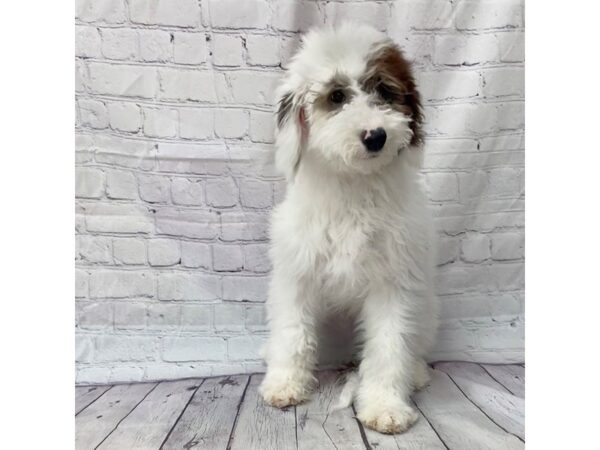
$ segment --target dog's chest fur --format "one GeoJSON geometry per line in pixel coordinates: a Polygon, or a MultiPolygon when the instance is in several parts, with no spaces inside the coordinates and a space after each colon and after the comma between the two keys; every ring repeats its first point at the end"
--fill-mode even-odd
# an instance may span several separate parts
{"type": "Polygon", "coordinates": [[[420,239],[418,230],[413,225],[415,212],[410,210],[412,204],[403,204],[402,194],[395,191],[382,180],[371,185],[334,185],[321,178],[316,184],[313,180],[302,180],[306,185],[296,184],[285,200],[275,211],[273,219],[273,238],[277,244],[273,253],[275,263],[302,274],[309,284],[318,288],[321,293],[328,297],[363,297],[372,286],[385,281],[406,284],[409,280],[408,267],[414,266],[414,256],[408,251],[415,246],[407,244],[420,239]]]}

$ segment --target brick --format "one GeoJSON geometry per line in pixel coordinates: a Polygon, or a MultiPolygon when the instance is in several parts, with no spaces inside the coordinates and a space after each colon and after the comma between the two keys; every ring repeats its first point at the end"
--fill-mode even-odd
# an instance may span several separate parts
{"type": "Polygon", "coordinates": [[[79,269],[75,269],[75,296],[78,298],[84,298],[88,297],[89,287],[88,281],[89,277],[88,273],[79,269]]]}
{"type": "Polygon", "coordinates": [[[489,171],[489,194],[497,196],[517,196],[521,194],[521,189],[523,174],[523,169],[501,168],[500,168],[489,171]]]}
{"type": "Polygon", "coordinates": [[[181,316],[181,310],[180,305],[168,303],[161,304],[149,304],[146,310],[147,322],[148,329],[155,329],[163,331],[169,331],[170,329],[179,328],[181,316]]]}
{"type": "Polygon", "coordinates": [[[83,329],[104,329],[113,326],[113,313],[112,304],[103,302],[99,303],[82,304],[84,303],[76,302],[77,326],[83,329]]]}
{"type": "Polygon", "coordinates": [[[138,198],[138,190],[137,181],[135,175],[131,172],[116,170],[109,170],[106,174],[106,189],[107,197],[113,199],[128,199],[130,200],[138,198]]]}
{"type": "Polygon", "coordinates": [[[179,273],[162,273],[158,275],[158,296],[159,300],[215,300],[220,298],[221,294],[221,285],[219,277],[214,275],[179,273]]]}
{"type": "Polygon", "coordinates": [[[524,96],[524,69],[520,67],[515,68],[500,68],[490,69],[483,72],[483,95],[486,97],[493,97],[508,96],[512,95],[522,97],[524,96]]]}
{"type": "Polygon", "coordinates": [[[522,130],[524,127],[525,118],[524,107],[524,103],[521,99],[521,101],[501,103],[496,105],[498,121],[497,127],[500,131],[515,130],[522,130]]]}
{"type": "Polygon", "coordinates": [[[223,279],[223,300],[259,302],[264,302],[266,299],[268,291],[268,278],[264,277],[236,276],[225,276],[223,279]]]}
{"type": "Polygon", "coordinates": [[[104,191],[104,174],[100,169],[79,167],[76,168],[75,185],[75,189],[76,197],[81,198],[102,198],[104,191]]]}
{"type": "Polygon", "coordinates": [[[91,232],[139,233],[148,233],[154,230],[153,223],[149,211],[145,208],[134,205],[108,204],[96,204],[86,207],[86,215],[85,219],[87,230],[91,232]]]}
{"type": "Polygon", "coordinates": [[[425,30],[435,30],[440,29],[453,28],[455,14],[452,7],[452,3],[447,0],[439,0],[435,1],[408,1],[393,2],[391,5],[391,17],[390,22],[405,33],[410,29],[425,30]]]}
{"type": "Polygon", "coordinates": [[[457,239],[449,238],[440,238],[437,243],[437,265],[441,265],[453,262],[458,258],[459,253],[460,243],[457,239]]]}
{"type": "Polygon", "coordinates": [[[218,236],[219,229],[219,218],[215,213],[206,211],[181,211],[169,208],[161,208],[156,214],[156,230],[158,234],[203,239],[212,239],[218,236]]]}
{"type": "Polygon", "coordinates": [[[272,24],[275,29],[286,31],[306,31],[312,26],[324,23],[324,12],[320,10],[319,6],[316,2],[308,1],[296,1],[280,0],[275,3],[275,7],[272,24]]]}
{"type": "Polygon", "coordinates": [[[265,244],[247,244],[242,247],[244,254],[244,270],[260,273],[264,273],[270,271],[271,265],[268,250],[269,252],[269,245],[265,244]]]}
{"type": "Polygon", "coordinates": [[[133,265],[146,264],[146,248],[145,241],[137,238],[118,238],[113,240],[113,254],[115,261],[120,264],[133,265]]]}
{"type": "Polygon", "coordinates": [[[511,27],[511,28],[522,27],[524,21],[523,0],[467,0],[458,3],[456,11],[456,28],[459,30],[475,30],[511,27]]]}
{"type": "Polygon", "coordinates": [[[246,317],[245,321],[246,329],[252,332],[259,332],[268,330],[266,310],[265,306],[261,304],[257,305],[246,306],[246,317]]]}
{"type": "Polygon", "coordinates": [[[142,123],[141,111],[138,105],[131,103],[116,103],[112,102],[108,104],[108,110],[110,127],[119,131],[132,132],[134,133],[140,130],[142,123]]]}
{"type": "Polygon", "coordinates": [[[236,71],[228,74],[227,77],[231,86],[231,93],[235,103],[269,105],[273,105],[275,101],[274,94],[277,86],[280,80],[280,75],[276,73],[271,73],[263,72],[257,73],[236,71]]]}
{"type": "Polygon", "coordinates": [[[96,344],[95,362],[101,363],[106,362],[113,363],[117,361],[127,362],[136,361],[142,361],[154,359],[157,348],[157,338],[153,337],[129,336],[125,339],[121,336],[115,336],[108,335],[96,337],[96,344]]]}
{"type": "Polygon", "coordinates": [[[131,60],[137,58],[139,45],[138,42],[138,36],[135,30],[124,28],[105,28],[101,30],[102,42],[102,53],[105,58],[119,60],[131,60]]]}
{"type": "Polygon", "coordinates": [[[81,93],[86,91],[86,86],[88,83],[87,67],[86,64],[79,60],[75,61],[75,89],[76,93],[81,93]]]}
{"type": "Polygon", "coordinates": [[[212,329],[213,323],[213,305],[181,305],[181,328],[185,331],[208,331],[212,329]]]}
{"type": "Polygon", "coordinates": [[[208,205],[216,207],[230,207],[236,205],[238,202],[239,194],[237,186],[232,178],[221,178],[217,179],[210,179],[206,180],[206,200],[208,205]]]}
{"type": "Polygon", "coordinates": [[[238,332],[243,331],[245,322],[245,311],[243,305],[233,304],[221,304],[214,306],[214,327],[217,332],[238,332]]]}
{"type": "Polygon", "coordinates": [[[274,183],[274,205],[276,205],[282,202],[285,198],[286,193],[287,189],[286,183],[282,181],[279,181],[274,183]]]}
{"type": "Polygon", "coordinates": [[[135,329],[142,330],[146,328],[146,305],[142,303],[134,303],[128,302],[126,303],[116,303],[114,306],[114,325],[116,329],[135,329]]]}
{"type": "Polygon", "coordinates": [[[154,168],[156,156],[156,145],[152,142],[123,138],[115,136],[108,136],[96,135],[94,139],[95,141],[95,160],[99,163],[105,163],[110,165],[134,168],[144,170],[150,170],[154,168]]]}
{"type": "Polygon", "coordinates": [[[256,213],[245,212],[243,213],[233,213],[221,214],[221,239],[224,241],[249,241],[266,240],[268,236],[268,215],[256,213]]]}
{"type": "Polygon", "coordinates": [[[162,359],[165,361],[181,362],[196,361],[221,361],[227,350],[227,345],[225,339],[214,337],[167,337],[162,340],[162,359]]]}
{"type": "Polygon", "coordinates": [[[213,36],[212,49],[212,60],[214,65],[221,66],[238,66],[242,64],[242,42],[241,38],[237,36],[223,35],[217,34],[213,36]]]}
{"type": "Polygon", "coordinates": [[[213,110],[203,109],[182,108],[179,113],[180,115],[180,137],[187,139],[206,139],[212,137],[215,124],[215,114],[213,110]]]}
{"type": "Polygon", "coordinates": [[[470,70],[456,70],[452,71],[448,70],[432,71],[422,72],[417,74],[417,81],[421,93],[426,100],[444,100],[457,98],[470,98],[479,96],[480,92],[480,76],[478,72],[470,70]]]}
{"type": "Polygon", "coordinates": [[[285,69],[289,68],[289,63],[293,55],[300,47],[300,37],[296,36],[285,36],[281,38],[280,48],[279,50],[281,61],[281,67],[285,69]]]}
{"type": "Polygon", "coordinates": [[[139,194],[141,199],[147,202],[154,203],[161,203],[168,202],[170,197],[170,183],[169,179],[163,176],[153,175],[141,175],[138,177],[139,185],[139,194]]]}
{"type": "Polygon", "coordinates": [[[208,244],[183,241],[181,244],[181,254],[182,260],[181,264],[185,267],[194,268],[202,268],[207,269],[212,268],[211,248],[208,244]]]}
{"type": "Polygon", "coordinates": [[[112,260],[112,247],[110,238],[100,236],[78,235],[76,238],[76,254],[78,260],[89,263],[110,263],[112,260]]]}
{"type": "Polygon", "coordinates": [[[76,335],[75,344],[75,363],[89,363],[93,361],[94,349],[94,342],[92,337],[88,336],[76,335]]]}
{"type": "Polygon", "coordinates": [[[89,79],[90,89],[95,93],[100,94],[131,97],[153,98],[156,92],[157,82],[156,69],[152,67],[132,66],[127,66],[122,64],[116,65],[101,63],[93,63],[89,62],[89,79]]]}
{"type": "Polygon", "coordinates": [[[253,142],[274,143],[275,119],[272,113],[259,111],[251,111],[250,116],[250,137],[253,142]]]}
{"type": "Polygon", "coordinates": [[[84,22],[124,23],[126,19],[125,5],[124,0],[76,0],[76,18],[84,22]]]}
{"type": "Polygon", "coordinates": [[[204,72],[167,68],[159,69],[159,79],[160,85],[159,98],[163,100],[197,101],[212,102],[216,101],[216,93],[214,87],[215,83],[214,78],[214,73],[210,72],[204,72]]]}
{"type": "Polygon", "coordinates": [[[101,55],[101,42],[100,35],[96,27],[88,26],[75,26],[75,52],[76,56],[86,58],[99,58],[101,55]]]}
{"type": "Polygon", "coordinates": [[[271,182],[259,180],[244,179],[240,181],[240,192],[241,204],[246,207],[255,208],[270,208],[273,204],[273,190],[271,182]]]}
{"type": "Polygon", "coordinates": [[[524,62],[524,52],[525,48],[524,43],[524,32],[505,32],[503,33],[498,33],[496,36],[499,48],[500,62],[524,62]]]}
{"type": "Polygon", "coordinates": [[[169,239],[152,239],[148,241],[148,261],[151,266],[170,266],[178,264],[181,258],[179,243],[178,241],[169,239]]]}
{"type": "Polygon", "coordinates": [[[175,32],[173,35],[173,58],[176,63],[185,64],[191,64],[195,65],[204,63],[206,60],[208,52],[207,48],[206,35],[202,33],[175,32]]]}
{"type": "Polygon", "coordinates": [[[171,182],[171,194],[173,203],[179,205],[189,205],[196,206],[204,204],[204,191],[202,181],[198,179],[191,180],[177,177],[179,178],[173,178],[171,182]]]}
{"type": "Polygon", "coordinates": [[[107,107],[103,102],[97,100],[79,99],[77,103],[79,110],[80,123],[83,126],[99,129],[103,129],[107,128],[109,123],[107,107]]]}
{"type": "Polygon", "coordinates": [[[490,258],[490,240],[488,236],[484,235],[474,235],[461,239],[461,256],[464,261],[474,263],[478,263],[490,258]]]}
{"type": "Polygon", "coordinates": [[[366,22],[381,30],[385,30],[390,14],[389,5],[382,3],[365,2],[339,3],[327,3],[325,9],[325,13],[329,23],[336,25],[349,21],[360,22],[366,22]]]}
{"type": "Polygon", "coordinates": [[[130,15],[132,22],[137,23],[151,25],[160,25],[186,27],[194,27],[200,25],[200,4],[195,0],[129,0],[130,15]]]}
{"type": "Polygon", "coordinates": [[[242,336],[238,337],[232,337],[228,339],[228,356],[230,361],[245,360],[254,360],[261,359],[260,350],[266,342],[267,338],[266,336],[242,336]]]}
{"type": "Polygon", "coordinates": [[[428,173],[426,176],[426,182],[428,190],[429,198],[434,201],[449,201],[458,199],[458,181],[455,173],[428,173]]]}
{"type": "Polygon", "coordinates": [[[248,65],[273,66],[277,66],[280,62],[280,54],[279,50],[280,42],[278,37],[261,35],[248,35],[246,39],[247,61],[248,65]]]}
{"type": "Polygon", "coordinates": [[[243,260],[244,262],[243,253],[241,247],[236,245],[221,245],[217,244],[212,246],[213,260],[213,269],[216,271],[240,271],[243,267],[243,260]]]}
{"type": "Polygon", "coordinates": [[[436,35],[434,39],[435,41],[433,60],[435,64],[446,65],[473,65],[500,61],[500,55],[498,42],[494,36],[489,34],[481,35],[436,35]]]}
{"type": "Polygon", "coordinates": [[[142,61],[151,62],[165,62],[173,60],[173,46],[171,40],[171,34],[161,30],[138,30],[139,48],[139,57],[142,61]]]}
{"type": "Polygon", "coordinates": [[[493,260],[511,260],[522,259],[524,256],[524,247],[525,243],[524,241],[525,237],[523,233],[503,233],[501,234],[496,234],[491,236],[491,256],[493,260]]]}
{"type": "Polygon", "coordinates": [[[232,109],[219,109],[221,110],[216,110],[215,115],[214,129],[217,136],[223,138],[228,138],[239,139],[243,137],[247,134],[249,127],[248,113],[244,110],[232,109]]]}
{"type": "Polygon", "coordinates": [[[248,0],[241,2],[234,0],[209,0],[208,4],[211,14],[212,25],[217,28],[265,28],[269,22],[270,16],[270,11],[268,3],[264,0],[248,0]]]}
{"type": "Polygon", "coordinates": [[[115,298],[138,297],[152,297],[154,294],[154,283],[151,276],[148,272],[127,272],[112,270],[108,271],[96,271],[91,274],[90,279],[90,298],[115,298]]]}
{"type": "Polygon", "coordinates": [[[143,108],[143,113],[144,119],[143,130],[145,135],[151,137],[175,137],[178,132],[178,126],[179,118],[177,109],[165,109],[143,108]]]}

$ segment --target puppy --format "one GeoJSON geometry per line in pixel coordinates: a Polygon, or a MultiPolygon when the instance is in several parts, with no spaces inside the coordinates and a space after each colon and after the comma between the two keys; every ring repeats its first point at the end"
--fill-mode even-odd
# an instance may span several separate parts
{"type": "Polygon", "coordinates": [[[420,100],[409,64],[398,47],[381,33],[365,25],[347,24],[335,29],[313,30],[304,37],[301,50],[293,57],[279,91],[275,165],[286,177],[288,185],[285,200],[273,211],[271,228],[273,272],[267,307],[270,335],[264,354],[268,369],[260,390],[266,403],[281,408],[307,400],[314,383],[317,342],[315,325],[326,312],[346,310],[357,313],[362,340],[361,361],[350,401],[355,400],[358,418],[368,427],[383,433],[398,433],[407,430],[419,417],[408,399],[412,391],[428,383],[427,367],[424,359],[434,340],[437,324],[437,307],[432,288],[433,248],[432,225],[420,170],[423,156],[420,100]]]}

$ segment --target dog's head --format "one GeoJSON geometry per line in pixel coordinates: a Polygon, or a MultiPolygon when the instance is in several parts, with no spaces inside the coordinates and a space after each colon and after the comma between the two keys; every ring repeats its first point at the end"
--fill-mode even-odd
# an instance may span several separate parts
{"type": "Polygon", "coordinates": [[[398,47],[381,33],[365,25],[346,24],[336,29],[312,30],[304,37],[301,49],[292,59],[279,93],[277,119],[276,166],[292,180],[304,154],[340,172],[373,173],[403,154],[402,150],[411,147],[418,147],[421,142],[421,126],[422,118],[419,94],[416,88],[410,65],[398,47]]]}

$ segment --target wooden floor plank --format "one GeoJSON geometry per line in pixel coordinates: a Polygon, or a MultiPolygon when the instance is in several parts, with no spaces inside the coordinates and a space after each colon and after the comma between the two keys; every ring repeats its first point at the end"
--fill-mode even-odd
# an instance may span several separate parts
{"type": "Polygon", "coordinates": [[[514,434],[524,440],[525,434],[524,400],[514,395],[491,377],[480,365],[473,363],[457,362],[438,363],[434,367],[448,374],[469,399],[474,403],[493,421],[508,432],[514,434]]]}
{"type": "Polygon", "coordinates": [[[78,414],[84,409],[99,398],[99,397],[112,387],[109,385],[104,386],[79,386],[75,388],[75,414],[78,414]]]}
{"type": "Polygon", "coordinates": [[[249,375],[240,375],[206,379],[196,392],[163,446],[163,450],[198,449],[226,449],[242,397],[248,384],[249,375]]]}
{"type": "Polygon", "coordinates": [[[525,368],[520,365],[498,365],[482,364],[482,367],[496,380],[517,397],[525,398],[525,368]]]}
{"type": "Polygon", "coordinates": [[[114,386],[94,403],[80,413],[76,418],[76,450],[92,450],[106,438],[115,428],[123,418],[127,416],[136,406],[156,385],[156,383],[145,383],[143,384],[136,384],[120,385],[114,386]]]}
{"type": "Polygon", "coordinates": [[[468,449],[524,449],[524,443],[516,437],[504,431],[490,419],[466,397],[446,374],[438,370],[431,371],[432,379],[430,385],[414,395],[414,401],[449,449],[463,450],[468,449]]]}
{"type": "Polygon", "coordinates": [[[232,435],[231,450],[285,450],[297,448],[296,433],[296,421],[295,408],[291,407],[283,411],[266,405],[258,392],[258,387],[263,379],[262,375],[252,375],[243,401],[241,405],[235,428],[232,435]]]}
{"type": "Polygon", "coordinates": [[[116,450],[129,449],[158,449],[175,423],[180,414],[202,381],[201,379],[188,379],[179,381],[161,382],[118,426],[98,448],[105,450],[112,449],[116,450]]]}
{"type": "Polygon", "coordinates": [[[333,410],[337,403],[344,382],[338,381],[339,371],[324,371],[317,374],[319,383],[309,402],[296,406],[298,449],[303,450],[330,449],[357,449],[364,450],[365,447],[363,443],[359,426],[350,407],[340,410],[333,410]]]}

